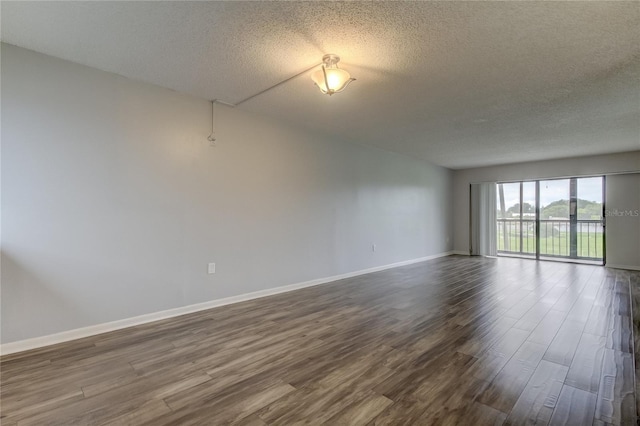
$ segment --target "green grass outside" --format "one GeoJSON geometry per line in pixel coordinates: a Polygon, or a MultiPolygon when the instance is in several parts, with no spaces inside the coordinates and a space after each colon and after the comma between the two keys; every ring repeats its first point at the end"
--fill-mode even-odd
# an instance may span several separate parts
{"type": "MultiPolygon", "coordinates": [[[[577,250],[578,257],[602,258],[603,254],[603,234],[585,233],[578,233],[577,250]]],[[[569,256],[569,250],[568,233],[562,232],[553,237],[540,238],[540,255],[569,256]]],[[[505,243],[501,229],[498,229],[498,239],[497,243],[499,251],[508,251],[520,253],[520,235],[514,233],[508,236],[508,249],[505,248],[505,243]]],[[[522,244],[524,253],[535,255],[535,235],[523,235],[522,244]]]]}

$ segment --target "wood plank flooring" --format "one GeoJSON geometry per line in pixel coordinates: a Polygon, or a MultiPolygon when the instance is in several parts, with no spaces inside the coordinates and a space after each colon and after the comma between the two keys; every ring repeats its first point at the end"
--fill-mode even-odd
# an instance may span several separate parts
{"type": "Polygon", "coordinates": [[[635,366],[636,402],[636,413],[640,413],[640,353],[640,274],[635,273],[630,276],[630,287],[632,303],[633,334],[634,338],[634,354],[635,366]]]}
{"type": "Polygon", "coordinates": [[[593,266],[503,258],[448,257],[228,306],[5,357],[0,361],[0,420],[3,425],[224,425],[284,425],[307,424],[350,425],[607,425],[636,425],[633,340],[630,283],[639,284],[640,273],[593,266]]]}

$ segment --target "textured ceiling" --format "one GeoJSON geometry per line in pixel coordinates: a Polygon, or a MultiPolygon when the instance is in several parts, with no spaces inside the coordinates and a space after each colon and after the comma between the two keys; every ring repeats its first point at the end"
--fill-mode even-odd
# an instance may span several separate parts
{"type": "Polygon", "coordinates": [[[451,168],[459,168],[640,149],[640,2],[217,2],[1,2],[2,41],[204,98],[235,103],[319,62],[324,53],[336,53],[342,57],[341,65],[358,79],[343,92],[331,97],[320,94],[305,74],[238,107],[269,115],[339,138],[411,155],[451,168]]]}

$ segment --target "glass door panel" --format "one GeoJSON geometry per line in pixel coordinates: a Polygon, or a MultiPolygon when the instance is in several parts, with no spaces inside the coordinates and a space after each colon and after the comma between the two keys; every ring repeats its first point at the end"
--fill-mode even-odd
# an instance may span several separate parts
{"type": "Polygon", "coordinates": [[[516,182],[514,183],[503,183],[497,184],[497,233],[497,246],[499,252],[529,256],[535,256],[536,252],[536,197],[535,182],[516,182]]]}
{"type": "Polygon", "coordinates": [[[593,178],[578,178],[577,181],[577,257],[592,259],[603,259],[604,251],[603,203],[603,177],[595,177],[593,178]]]}
{"type": "Polygon", "coordinates": [[[514,183],[501,183],[497,185],[497,210],[496,214],[497,220],[497,250],[513,253],[520,253],[521,242],[519,225],[520,213],[520,182],[514,183]]]}
{"type": "Polygon", "coordinates": [[[522,182],[522,202],[521,225],[522,250],[523,254],[536,255],[536,187],[535,182],[522,182]]]}
{"type": "Polygon", "coordinates": [[[560,179],[558,180],[550,180],[540,181],[540,256],[559,256],[568,257],[570,253],[570,179],[560,179]]]}

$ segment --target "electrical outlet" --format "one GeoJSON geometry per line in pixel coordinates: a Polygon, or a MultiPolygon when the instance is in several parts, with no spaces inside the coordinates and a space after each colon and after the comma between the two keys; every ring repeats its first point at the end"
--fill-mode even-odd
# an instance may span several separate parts
{"type": "Polygon", "coordinates": [[[216,270],[216,264],[214,263],[209,263],[208,266],[208,274],[215,274],[216,270]]]}
{"type": "Polygon", "coordinates": [[[374,242],[371,247],[372,248],[372,252],[376,252],[376,250],[377,246],[374,242]]]}

